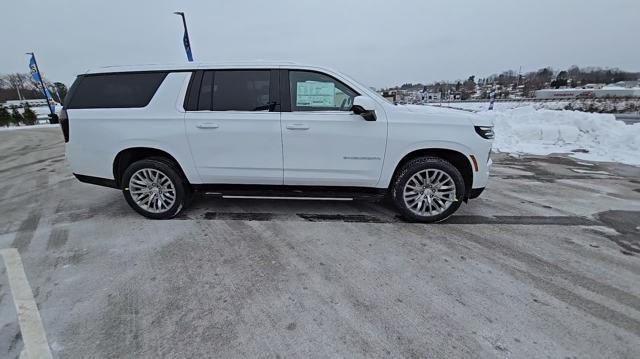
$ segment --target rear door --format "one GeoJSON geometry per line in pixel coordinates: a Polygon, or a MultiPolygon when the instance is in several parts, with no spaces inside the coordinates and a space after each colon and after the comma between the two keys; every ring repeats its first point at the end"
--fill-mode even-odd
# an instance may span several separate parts
{"type": "Polygon", "coordinates": [[[278,185],[283,184],[283,171],[278,80],[277,70],[264,69],[243,69],[241,70],[224,70],[196,71],[192,78],[185,103],[186,114],[185,119],[186,132],[196,167],[204,182],[208,183],[267,184],[278,185]]]}

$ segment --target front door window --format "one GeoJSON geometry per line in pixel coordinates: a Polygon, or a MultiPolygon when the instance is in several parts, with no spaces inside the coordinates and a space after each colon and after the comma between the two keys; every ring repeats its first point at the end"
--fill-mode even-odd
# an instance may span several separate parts
{"type": "Polygon", "coordinates": [[[350,111],[353,104],[353,100],[358,94],[342,83],[326,75],[314,72],[304,71],[289,71],[291,102],[291,110],[295,112],[300,111],[350,111]]]}

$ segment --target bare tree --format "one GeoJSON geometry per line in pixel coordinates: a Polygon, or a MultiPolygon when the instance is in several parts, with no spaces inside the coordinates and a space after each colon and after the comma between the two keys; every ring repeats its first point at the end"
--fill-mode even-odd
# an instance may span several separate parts
{"type": "Polygon", "coordinates": [[[19,98],[23,98],[23,93],[34,89],[34,85],[31,78],[30,74],[26,73],[14,73],[12,74],[8,74],[3,77],[4,82],[8,84],[8,87],[15,90],[19,98]]]}

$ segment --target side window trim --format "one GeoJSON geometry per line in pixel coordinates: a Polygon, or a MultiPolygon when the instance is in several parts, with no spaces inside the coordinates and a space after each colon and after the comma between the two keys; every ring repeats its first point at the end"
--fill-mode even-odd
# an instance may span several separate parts
{"type": "Polygon", "coordinates": [[[184,107],[185,111],[197,111],[198,102],[201,84],[202,77],[204,70],[193,71],[185,97],[184,107]]]}
{"type": "Polygon", "coordinates": [[[204,70],[201,78],[200,93],[198,97],[196,110],[201,111],[213,111],[214,81],[215,83],[216,70],[204,70]],[[209,96],[203,96],[203,90],[209,90],[209,96]],[[209,86],[205,86],[207,78],[211,82],[207,85],[209,86]]]}
{"type": "Polygon", "coordinates": [[[291,101],[290,90],[289,73],[289,69],[282,69],[278,71],[280,72],[279,79],[280,88],[281,108],[281,112],[291,112],[291,101]]]}
{"type": "Polygon", "coordinates": [[[290,71],[308,72],[323,75],[341,84],[355,94],[355,96],[359,96],[362,94],[332,75],[321,71],[306,69],[291,69],[285,68],[280,70],[281,73],[280,78],[280,93],[283,105],[282,108],[282,112],[294,112],[305,113],[303,112],[315,113],[324,112],[343,113],[346,111],[334,110],[324,110],[320,109],[311,111],[292,111],[293,105],[291,102],[290,83],[290,71]]]}
{"type": "Polygon", "coordinates": [[[282,103],[281,102],[280,91],[280,87],[279,70],[275,69],[270,69],[269,86],[270,84],[269,93],[269,103],[270,105],[269,112],[281,112],[282,103]]]}

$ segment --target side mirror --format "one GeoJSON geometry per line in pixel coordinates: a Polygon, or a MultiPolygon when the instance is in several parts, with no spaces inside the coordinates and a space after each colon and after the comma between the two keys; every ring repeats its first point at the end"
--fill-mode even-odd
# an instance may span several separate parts
{"type": "Polygon", "coordinates": [[[376,103],[371,98],[364,96],[358,96],[354,98],[353,105],[351,109],[353,113],[361,116],[367,121],[376,121],[377,117],[375,111],[376,103]]]}

